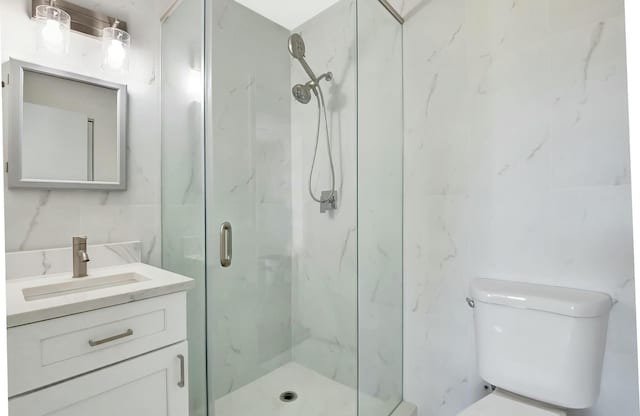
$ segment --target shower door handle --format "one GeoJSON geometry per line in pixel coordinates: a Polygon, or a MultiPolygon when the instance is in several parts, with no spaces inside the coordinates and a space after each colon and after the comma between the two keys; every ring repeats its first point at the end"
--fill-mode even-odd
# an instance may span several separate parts
{"type": "Polygon", "coordinates": [[[230,222],[225,222],[221,225],[220,232],[220,262],[221,266],[226,268],[231,266],[232,258],[232,228],[230,222]]]}

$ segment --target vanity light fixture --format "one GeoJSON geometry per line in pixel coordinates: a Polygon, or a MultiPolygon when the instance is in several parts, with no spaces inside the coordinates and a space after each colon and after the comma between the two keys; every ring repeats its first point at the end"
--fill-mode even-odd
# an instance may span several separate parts
{"type": "Polygon", "coordinates": [[[129,61],[129,50],[131,43],[131,38],[127,30],[127,23],[121,20],[77,5],[67,0],[32,0],[31,17],[41,23],[39,40],[40,44],[50,50],[61,53],[66,53],[69,48],[69,34],[71,30],[89,35],[96,38],[100,38],[102,42],[102,65],[104,69],[127,70],[129,61]]]}
{"type": "Polygon", "coordinates": [[[35,7],[35,18],[39,25],[38,46],[55,53],[66,54],[69,48],[69,37],[71,25],[71,17],[67,12],[56,6],[56,0],[51,0],[46,4],[40,4],[35,7]]]}
{"type": "Polygon", "coordinates": [[[120,23],[117,18],[112,27],[103,28],[102,41],[103,67],[107,69],[127,71],[129,66],[129,50],[131,42],[131,36],[124,30],[117,27],[120,23]]]}

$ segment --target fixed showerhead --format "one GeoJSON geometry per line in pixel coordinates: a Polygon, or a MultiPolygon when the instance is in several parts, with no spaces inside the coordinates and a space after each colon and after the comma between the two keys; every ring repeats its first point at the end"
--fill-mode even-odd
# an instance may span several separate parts
{"type": "Polygon", "coordinates": [[[299,102],[303,104],[309,103],[311,99],[311,87],[307,85],[297,84],[292,88],[292,93],[294,98],[299,102]]]}
{"type": "Polygon", "coordinates": [[[297,33],[293,33],[289,38],[288,42],[288,46],[290,54],[295,58],[299,60],[304,58],[306,50],[304,41],[301,35],[297,33]]]}

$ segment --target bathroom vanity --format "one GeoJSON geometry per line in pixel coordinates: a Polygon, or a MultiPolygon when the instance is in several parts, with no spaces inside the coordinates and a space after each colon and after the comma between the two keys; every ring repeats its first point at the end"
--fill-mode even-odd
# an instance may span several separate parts
{"type": "Polygon", "coordinates": [[[92,270],[88,277],[72,279],[70,272],[46,277],[14,279],[7,282],[8,365],[9,379],[9,415],[24,416],[63,414],[67,416],[104,415],[131,415],[144,414],[182,416],[188,414],[186,307],[186,291],[193,286],[193,280],[173,273],[140,263],[136,263],[92,270]]]}

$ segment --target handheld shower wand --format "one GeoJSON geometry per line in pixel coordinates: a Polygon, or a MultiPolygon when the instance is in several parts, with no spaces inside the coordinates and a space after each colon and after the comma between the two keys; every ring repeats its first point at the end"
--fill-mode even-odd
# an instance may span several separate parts
{"type": "Polygon", "coordinates": [[[307,104],[310,100],[310,96],[308,100],[305,94],[299,94],[304,90],[308,91],[313,91],[317,97],[319,91],[315,90],[319,87],[319,81],[325,79],[330,82],[333,79],[332,72],[323,73],[318,78],[306,61],[305,58],[306,49],[304,41],[301,35],[297,33],[293,33],[289,38],[288,43],[289,52],[294,58],[298,60],[306,73],[311,80],[305,84],[298,84],[294,86],[293,96],[302,103],[307,104]],[[305,99],[306,103],[297,98],[300,97],[305,99]],[[299,93],[295,93],[297,89],[299,93]]]}
{"type": "Polygon", "coordinates": [[[300,62],[303,68],[307,74],[314,83],[317,83],[317,78],[308,64],[305,59],[306,50],[304,41],[301,35],[297,33],[294,33],[289,37],[288,46],[290,54],[300,62]]]}
{"type": "Polygon", "coordinates": [[[320,211],[323,212],[337,208],[337,192],[335,188],[336,178],[331,148],[331,143],[325,102],[323,93],[319,83],[323,79],[330,81],[334,78],[331,72],[324,73],[317,77],[306,61],[305,56],[306,50],[304,42],[300,34],[294,33],[289,37],[288,46],[291,56],[298,60],[311,80],[304,84],[296,84],[292,89],[293,97],[299,102],[303,104],[310,103],[312,90],[317,100],[318,110],[315,149],[309,175],[308,187],[309,193],[312,199],[320,204],[320,211]],[[322,192],[320,198],[315,195],[312,188],[312,181],[318,149],[320,136],[321,118],[324,113],[324,123],[326,134],[326,140],[331,176],[331,190],[322,192]]]}

